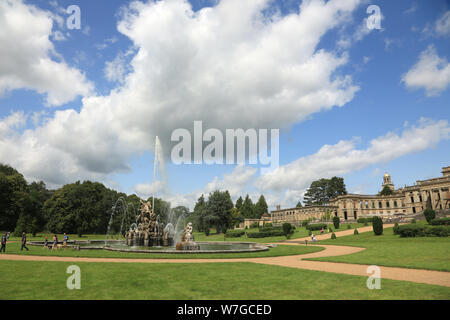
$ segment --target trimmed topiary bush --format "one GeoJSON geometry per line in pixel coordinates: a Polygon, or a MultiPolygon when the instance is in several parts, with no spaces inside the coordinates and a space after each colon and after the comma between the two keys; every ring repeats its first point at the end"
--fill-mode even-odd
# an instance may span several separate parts
{"type": "Polygon", "coordinates": [[[427,221],[429,223],[434,219],[436,215],[434,210],[430,208],[428,208],[424,210],[424,214],[427,221]]]}
{"type": "Polygon", "coordinates": [[[393,229],[393,233],[396,235],[400,234],[398,233],[399,227],[398,223],[395,223],[393,229]]]}
{"type": "Polygon", "coordinates": [[[293,233],[294,233],[294,229],[292,228],[293,226],[289,223],[285,223],[282,225],[283,233],[288,240],[293,233]]]}
{"type": "Polygon", "coordinates": [[[335,229],[339,229],[340,220],[339,217],[335,216],[334,218],[333,216],[333,224],[335,228],[335,229]]]}
{"type": "Polygon", "coordinates": [[[357,229],[354,230],[354,235],[359,235],[359,233],[357,229]]]}
{"type": "Polygon", "coordinates": [[[349,224],[347,224],[347,229],[351,229],[351,225],[349,224]]]}
{"type": "Polygon", "coordinates": [[[372,223],[373,227],[373,231],[375,235],[382,235],[383,231],[383,222],[381,218],[377,216],[375,216],[374,218],[373,216],[372,223]]]}
{"type": "Polygon", "coordinates": [[[336,239],[337,238],[334,232],[333,232],[331,236],[331,239],[336,239]]]}

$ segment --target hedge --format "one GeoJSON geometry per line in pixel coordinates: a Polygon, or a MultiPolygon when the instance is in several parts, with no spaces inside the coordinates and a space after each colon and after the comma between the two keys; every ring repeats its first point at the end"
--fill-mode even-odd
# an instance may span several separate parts
{"type": "Polygon", "coordinates": [[[450,226],[432,226],[413,224],[409,224],[407,225],[403,225],[398,227],[398,234],[402,237],[428,237],[430,236],[445,237],[449,236],[450,232],[450,226]]]}
{"type": "Polygon", "coordinates": [[[369,217],[367,218],[358,218],[357,221],[359,223],[367,223],[365,222],[369,223],[370,222],[371,224],[373,217],[369,217]]]}
{"type": "Polygon", "coordinates": [[[321,230],[322,228],[326,229],[327,228],[327,224],[321,223],[319,224],[310,224],[306,226],[306,229],[312,231],[321,230]]]}
{"type": "Polygon", "coordinates": [[[248,232],[247,235],[248,238],[261,238],[275,236],[284,236],[284,234],[282,230],[274,230],[270,231],[252,232],[248,232]]]}
{"type": "Polygon", "coordinates": [[[235,238],[243,236],[245,233],[245,231],[243,230],[231,230],[233,231],[228,231],[225,235],[226,238],[235,238]]]}
{"type": "Polygon", "coordinates": [[[439,219],[433,219],[429,224],[434,226],[439,225],[450,225],[450,218],[441,218],[439,219]]]}

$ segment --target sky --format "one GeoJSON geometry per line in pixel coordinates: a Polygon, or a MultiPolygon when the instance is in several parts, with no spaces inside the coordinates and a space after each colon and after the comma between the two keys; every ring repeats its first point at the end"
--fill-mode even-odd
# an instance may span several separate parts
{"type": "Polygon", "coordinates": [[[127,194],[135,193],[144,198],[154,194],[170,201],[172,206],[184,205],[192,209],[198,196],[217,190],[229,190],[233,200],[248,193],[254,202],[263,193],[272,211],[278,203],[283,208],[295,206],[311,183],[320,178],[343,177],[349,193],[375,194],[380,191],[383,174],[389,172],[396,187],[414,184],[416,180],[441,176],[441,167],[450,166],[450,1],[284,0],[277,1],[203,0],[122,1],[116,0],[1,0],[0,8],[0,161],[16,168],[30,181],[44,181],[50,189],[80,180],[94,180],[127,194]],[[279,166],[267,173],[262,172],[262,164],[175,164],[170,154],[177,142],[170,139],[175,129],[186,129],[193,134],[194,121],[202,121],[203,129],[216,129],[224,133],[226,129],[279,129],[279,166]],[[153,177],[156,135],[160,141],[159,157],[157,178],[153,177]]]}

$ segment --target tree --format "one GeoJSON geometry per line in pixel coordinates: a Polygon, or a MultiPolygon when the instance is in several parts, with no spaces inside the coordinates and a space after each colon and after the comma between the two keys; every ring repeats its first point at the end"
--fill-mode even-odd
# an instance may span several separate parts
{"type": "Polygon", "coordinates": [[[301,208],[302,206],[301,200],[300,202],[299,200],[296,206],[297,208],[301,208]]]}
{"type": "Polygon", "coordinates": [[[385,185],[381,191],[380,190],[379,195],[386,196],[393,195],[394,193],[394,191],[387,185],[385,185]]]}
{"type": "Polygon", "coordinates": [[[20,202],[24,199],[24,195],[27,191],[27,183],[22,174],[8,165],[0,164],[0,230],[14,230],[22,210],[20,202]]]}
{"type": "Polygon", "coordinates": [[[427,222],[430,223],[435,217],[435,211],[431,209],[428,208],[424,210],[424,214],[427,222]]]}
{"type": "Polygon", "coordinates": [[[329,203],[330,199],[334,198],[340,195],[345,195],[347,193],[343,178],[337,177],[333,177],[330,179],[325,179],[323,178],[319,180],[313,181],[310,186],[307,190],[304,196],[304,201],[305,205],[309,206],[314,205],[324,205],[329,203]]]}
{"type": "Polygon", "coordinates": [[[293,233],[294,233],[294,229],[292,225],[289,223],[285,223],[282,225],[283,233],[288,240],[293,233]]]}
{"type": "Polygon", "coordinates": [[[247,194],[244,201],[240,211],[241,211],[242,214],[244,218],[246,218],[250,219],[254,217],[254,206],[252,201],[248,194],[247,194]]]}
{"type": "Polygon", "coordinates": [[[374,216],[372,219],[373,231],[375,235],[382,235],[383,231],[383,222],[381,218],[377,216],[374,216]]]}
{"type": "Polygon", "coordinates": [[[254,218],[255,218],[259,219],[264,213],[268,213],[268,206],[265,199],[263,195],[261,195],[257,203],[255,204],[254,209],[254,218]]]}
{"type": "Polygon", "coordinates": [[[193,216],[192,218],[194,227],[200,232],[204,232],[209,226],[206,225],[206,218],[205,220],[206,212],[206,204],[203,193],[198,199],[194,207],[193,216]]]}
{"type": "Polygon", "coordinates": [[[230,195],[228,191],[222,192],[217,190],[212,193],[210,193],[206,207],[208,214],[208,222],[215,225],[217,233],[223,232],[232,226],[232,217],[231,212],[233,205],[230,195]]]}
{"type": "Polygon", "coordinates": [[[334,218],[333,216],[333,222],[335,229],[339,229],[340,220],[339,217],[335,216],[334,218]]]}
{"type": "Polygon", "coordinates": [[[42,209],[45,202],[51,196],[52,192],[46,189],[45,183],[41,181],[42,182],[32,182],[27,188],[27,192],[22,192],[19,200],[20,214],[14,233],[16,236],[20,236],[22,232],[31,233],[34,237],[38,231],[42,231],[45,224],[45,220],[42,213],[42,209]]]}
{"type": "Polygon", "coordinates": [[[236,209],[238,209],[240,212],[243,204],[243,200],[241,195],[237,200],[235,205],[236,209]]]}

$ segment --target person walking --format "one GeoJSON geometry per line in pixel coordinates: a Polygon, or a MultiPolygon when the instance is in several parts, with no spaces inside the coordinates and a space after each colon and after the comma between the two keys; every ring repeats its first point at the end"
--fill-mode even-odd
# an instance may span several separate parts
{"type": "Polygon", "coordinates": [[[5,249],[6,251],[7,235],[6,233],[2,236],[1,240],[1,244],[0,253],[3,251],[5,253],[6,253],[5,249]]]}
{"type": "Polygon", "coordinates": [[[64,233],[63,242],[64,250],[65,250],[67,245],[68,237],[66,233],[64,233]]]}
{"type": "Polygon", "coordinates": [[[7,242],[8,241],[10,237],[10,232],[7,232],[6,237],[7,242]]]}
{"type": "Polygon", "coordinates": [[[52,250],[57,249],[58,239],[56,233],[53,238],[53,241],[52,250]]]}
{"type": "Polygon", "coordinates": [[[22,235],[22,241],[21,250],[22,252],[24,247],[28,252],[29,250],[26,246],[26,234],[24,231],[22,235]]]}

